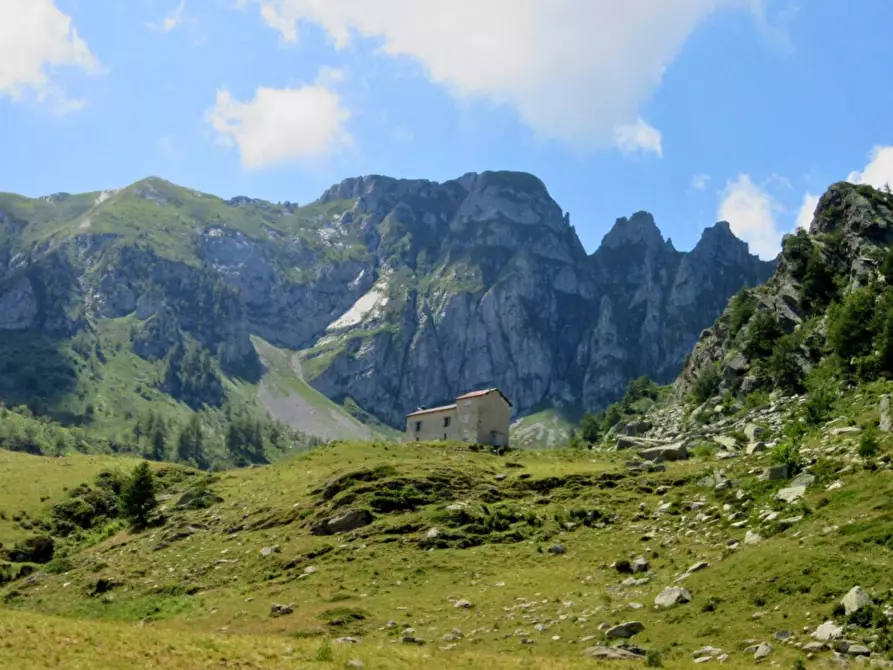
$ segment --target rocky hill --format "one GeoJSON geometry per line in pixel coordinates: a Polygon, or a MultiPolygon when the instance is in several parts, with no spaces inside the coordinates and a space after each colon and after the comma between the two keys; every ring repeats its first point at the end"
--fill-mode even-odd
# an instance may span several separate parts
{"type": "Polygon", "coordinates": [[[151,402],[179,408],[221,407],[234,396],[260,398],[274,414],[300,428],[313,408],[295,393],[287,403],[259,391],[269,367],[257,347],[271,346],[296,362],[279,368],[363,420],[399,426],[405,412],[487,384],[505,388],[521,417],[542,408],[595,409],[618,397],[629,379],[645,374],[665,383],[676,376],[690,347],[738,289],[764,282],[775,266],[752,256],[724,222],[707,229],[692,252],[677,252],[646,212],[618,220],[594,255],[586,254],[569,220],[540,180],[529,174],[487,171],[443,183],[372,176],[346,180],[306,206],[238,197],[227,201],[150,177],[121,190],[30,199],[5,193],[0,199],[0,398],[70,422],[88,424],[141,413],[151,402]]]}

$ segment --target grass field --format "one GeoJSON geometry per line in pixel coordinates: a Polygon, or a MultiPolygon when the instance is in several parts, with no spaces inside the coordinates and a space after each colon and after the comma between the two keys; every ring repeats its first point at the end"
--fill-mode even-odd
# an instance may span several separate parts
{"type": "MultiPolygon", "coordinates": [[[[205,510],[183,511],[165,500],[166,525],[135,534],[125,531],[69,553],[67,573],[41,572],[0,589],[0,639],[30,639],[33,644],[0,644],[0,660],[11,654],[7,667],[123,667],[139,654],[162,667],[343,667],[348,659],[360,659],[369,667],[484,667],[575,668],[596,664],[581,654],[589,646],[605,643],[603,627],[635,619],[645,626],[633,642],[660,654],[664,667],[689,667],[698,649],[710,645],[729,655],[726,667],[753,667],[752,644],[771,642],[770,662],[790,668],[817,624],[834,617],[841,597],[858,583],[882,606],[890,604],[893,575],[890,570],[893,474],[886,466],[867,470],[853,453],[858,436],[819,437],[808,444],[825,452],[811,468],[818,478],[803,500],[789,505],[775,499],[775,492],[789,482],[762,482],[756,477],[769,454],[717,462],[707,453],[690,461],[667,464],[666,472],[629,469],[627,452],[519,451],[500,457],[459,444],[336,443],[266,466],[213,474],[210,487],[223,501],[205,510]],[[328,522],[350,510],[369,515],[356,529],[336,534],[317,534],[328,522]],[[684,585],[692,602],[658,610],[652,602],[666,586],[684,585]],[[698,482],[721,467],[734,484],[724,491],[698,482]],[[647,572],[631,575],[614,565],[640,556],[648,560],[647,572]],[[101,644],[104,665],[88,665],[88,640],[101,644]],[[273,604],[291,605],[293,613],[271,617],[273,604]],[[748,529],[764,536],[757,545],[743,542],[748,529]],[[328,642],[348,636],[362,640],[358,645],[328,642]],[[403,635],[425,640],[423,645],[400,643],[403,635]],[[83,642],[63,645],[63,637],[83,642]]],[[[109,465],[102,459],[47,459],[7,455],[0,496],[35,514],[68,487],[109,465]]],[[[847,637],[885,647],[886,624],[877,629],[854,627],[847,637]]],[[[854,415],[871,419],[871,398],[853,404],[854,415]]],[[[831,657],[826,651],[806,666],[831,657]]],[[[3,533],[21,533],[7,524],[3,533]]]]}

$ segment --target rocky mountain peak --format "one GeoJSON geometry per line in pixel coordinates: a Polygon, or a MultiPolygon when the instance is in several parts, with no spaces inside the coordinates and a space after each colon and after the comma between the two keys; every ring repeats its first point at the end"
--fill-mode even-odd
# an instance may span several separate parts
{"type": "Polygon", "coordinates": [[[698,242],[692,251],[692,255],[699,256],[708,255],[712,257],[745,257],[750,255],[748,244],[738,238],[731,229],[730,224],[726,221],[720,221],[704,229],[698,242]]]}
{"type": "Polygon", "coordinates": [[[615,224],[602,240],[601,248],[612,249],[630,245],[644,245],[650,248],[660,248],[666,244],[662,234],[655,222],[653,215],[644,211],[635,212],[630,218],[622,217],[616,220],[615,224]]]}

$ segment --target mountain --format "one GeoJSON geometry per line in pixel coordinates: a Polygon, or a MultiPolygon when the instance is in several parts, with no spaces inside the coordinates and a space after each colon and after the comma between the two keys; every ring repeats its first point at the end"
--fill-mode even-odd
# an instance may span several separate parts
{"type": "Polygon", "coordinates": [[[313,430],[330,437],[363,430],[340,416],[345,411],[367,423],[400,427],[405,412],[480,386],[498,385],[510,395],[519,416],[554,407],[572,413],[605,405],[621,394],[628,380],[643,374],[667,382],[681,369],[687,351],[737,290],[764,282],[775,266],[752,256],[724,222],[707,229],[692,252],[678,252],[644,211],[617,221],[595,254],[586,254],[570,221],[538,178],[524,173],[484,172],[441,183],[370,176],[344,180],[311,204],[275,203],[243,197],[225,200],[152,177],[119,190],[75,195],[61,193],[35,199],[0,193],[0,395],[8,405],[27,403],[34,411],[74,423],[124,422],[155,405],[177,410],[224,407],[234,399],[266,406],[273,415],[300,428],[322,396],[328,399],[325,427],[313,430]],[[265,384],[273,366],[290,381],[265,384]],[[288,365],[270,366],[270,350],[280,351],[288,365]],[[303,393],[270,393],[291,384],[303,393]]]}
{"type": "Polygon", "coordinates": [[[744,396],[756,391],[808,392],[815,393],[830,392],[835,386],[864,382],[893,374],[893,265],[893,195],[867,186],[843,182],[832,185],[819,201],[809,231],[801,230],[785,237],[776,273],[765,284],[735,296],[714,325],[704,331],[675,384],[676,398],[729,394],[744,396]]]}

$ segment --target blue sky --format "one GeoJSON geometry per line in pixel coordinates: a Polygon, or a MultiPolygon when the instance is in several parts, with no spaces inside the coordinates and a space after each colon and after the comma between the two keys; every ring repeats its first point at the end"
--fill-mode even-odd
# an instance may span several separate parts
{"type": "Polygon", "coordinates": [[[818,196],[833,181],[893,182],[892,0],[860,0],[851,7],[833,0],[457,0],[445,4],[411,0],[0,0],[0,190],[36,195],[119,188],[150,174],[226,197],[241,195],[305,203],[342,178],[372,173],[443,180],[486,169],[526,170],[542,178],[592,252],[617,217],[648,209],[680,250],[692,247],[704,227],[723,217],[764,258],[777,252],[780,235],[807,221],[818,196]]]}

